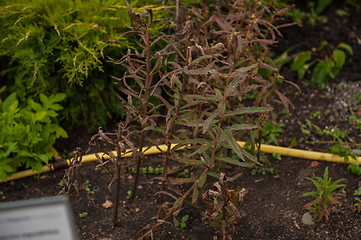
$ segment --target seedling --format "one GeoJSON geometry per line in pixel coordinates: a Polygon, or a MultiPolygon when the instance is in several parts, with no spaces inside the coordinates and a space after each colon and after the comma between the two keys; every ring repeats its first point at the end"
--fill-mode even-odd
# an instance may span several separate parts
{"type": "Polygon", "coordinates": [[[63,179],[59,181],[58,185],[61,186],[65,186],[67,183],[67,179],[63,179]]]}
{"type": "MultiPolygon", "coordinates": [[[[127,193],[127,197],[125,198],[130,199],[132,195],[132,191],[130,190],[128,190],[127,193]]],[[[135,196],[136,200],[138,197],[139,196],[135,196]]]]}
{"type": "Polygon", "coordinates": [[[361,196],[361,187],[357,187],[359,188],[356,190],[355,189],[354,195],[357,196],[361,196]]]}
{"type": "MultiPolygon", "coordinates": [[[[354,204],[354,211],[357,211],[359,214],[361,211],[361,199],[357,197],[354,199],[358,202],[354,204]]],[[[357,196],[361,196],[361,187],[359,187],[356,191],[355,189],[354,195],[357,196]]]]}
{"type": "MultiPolygon", "coordinates": [[[[260,164],[261,162],[263,166],[260,166],[256,165],[248,168],[251,170],[251,174],[253,175],[260,174],[264,175],[269,174],[278,174],[279,172],[278,170],[272,167],[268,167],[269,162],[266,158],[262,157],[260,159],[260,164]]],[[[277,155],[272,156],[276,159],[277,155]]],[[[278,157],[281,158],[281,155],[278,157]]]]}
{"type": "Polygon", "coordinates": [[[358,176],[361,176],[361,169],[360,164],[350,164],[349,166],[348,164],[347,170],[354,174],[358,176]]]}
{"type": "Polygon", "coordinates": [[[179,222],[179,220],[177,220],[177,219],[174,215],[173,218],[173,222],[175,227],[180,228],[181,231],[184,232],[185,232],[186,226],[187,226],[186,223],[189,217],[188,213],[187,215],[184,215],[179,222]]]}
{"type": "Polygon", "coordinates": [[[267,140],[264,142],[269,143],[273,143],[277,145],[279,145],[278,141],[279,135],[283,133],[284,129],[283,131],[284,124],[273,124],[272,122],[268,121],[264,123],[262,134],[262,139],[267,140]]]}
{"type": "Polygon", "coordinates": [[[82,218],[86,217],[88,214],[87,212],[81,212],[83,213],[79,213],[79,217],[82,218]]]}
{"type": "Polygon", "coordinates": [[[358,202],[354,204],[354,211],[357,211],[359,214],[361,211],[361,199],[359,198],[355,198],[356,202],[357,200],[358,202]]]}
{"type": "Polygon", "coordinates": [[[314,220],[319,221],[325,218],[327,222],[331,210],[335,205],[340,205],[341,203],[337,200],[338,196],[344,196],[344,194],[333,192],[337,189],[346,186],[345,184],[338,184],[345,179],[339,179],[332,183],[331,179],[328,175],[328,167],[326,167],[323,178],[317,177],[315,179],[309,178],[305,178],[311,181],[318,190],[314,192],[308,192],[302,195],[302,197],[311,196],[316,196],[316,199],[311,202],[304,205],[304,208],[311,211],[314,220]]]}
{"type": "Polygon", "coordinates": [[[94,190],[93,192],[90,187],[91,187],[91,185],[89,181],[90,180],[86,180],[84,184],[85,185],[85,189],[88,195],[89,194],[94,194],[94,190]]]}

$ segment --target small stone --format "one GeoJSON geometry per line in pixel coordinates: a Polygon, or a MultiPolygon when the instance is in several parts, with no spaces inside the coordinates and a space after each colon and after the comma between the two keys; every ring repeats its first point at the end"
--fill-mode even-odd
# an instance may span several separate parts
{"type": "Polygon", "coordinates": [[[313,219],[310,213],[309,212],[305,212],[307,213],[303,214],[302,218],[302,222],[307,225],[313,225],[314,223],[313,219]]]}

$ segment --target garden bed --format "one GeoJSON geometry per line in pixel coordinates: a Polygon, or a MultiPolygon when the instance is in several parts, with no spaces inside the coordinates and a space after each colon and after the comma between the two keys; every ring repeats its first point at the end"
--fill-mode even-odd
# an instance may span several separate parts
{"type": "MultiPolygon", "coordinates": [[[[357,239],[360,234],[361,219],[359,213],[353,211],[355,200],[354,191],[361,186],[360,178],[350,173],[344,164],[312,161],[281,156],[281,160],[276,160],[270,155],[265,155],[269,163],[264,169],[267,173],[273,168],[272,173],[252,175],[251,169],[243,168],[222,169],[228,175],[241,173],[240,177],[228,186],[232,189],[240,187],[248,190],[241,208],[241,217],[239,228],[233,239],[357,239]],[[338,191],[346,195],[340,199],[341,205],[332,210],[329,221],[317,222],[313,225],[304,225],[301,220],[306,210],[302,207],[310,201],[311,197],[300,197],[304,193],[315,190],[313,185],[306,177],[322,177],[326,166],[329,168],[329,175],[333,180],[344,179],[346,186],[338,191]]],[[[360,130],[354,127],[348,120],[352,111],[361,119],[361,103],[355,99],[355,95],[361,96],[361,73],[359,67],[361,63],[360,57],[361,47],[361,22],[358,9],[346,9],[350,16],[338,17],[334,14],[336,6],[331,6],[328,12],[328,23],[321,26],[300,28],[296,26],[284,31],[284,39],[280,42],[276,51],[279,54],[297,43],[303,43],[301,50],[311,49],[319,46],[322,38],[334,46],[341,42],[349,44],[353,50],[352,60],[348,59],[341,73],[323,89],[308,86],[297,79],[297,75],[285,66],[281,69],[286,79],[293,81],[300,87],[301,93],[293,86],[286,86],[283,91],[291,100],[295,108],[290,110],[290,115],[283,115],[278,110],[278,122],[284,124],[283,133],[277,138],[280,146],[290,146],[293,138],[299,143],[295,148],[327,152],[332,145],[329,137],[318,134],[313,125],[307,126],[306,119],[322,130],[329,126],[335,126],[347,132],[347,141],[360,144],[360,130]]],[[[154,195],[160,190],[160,182],[155,174],[144,174],[140,176],[136,197],[132,202],[127,201],[128,191],[132,188],[132,173],[123,173],[121,187],[121,204],[119,210],[119,223],[114,229],[111,224],[112,208],[106,204],[114,201],[106,189],[113,176],[105,169],[95,172],[96,163],[86,163],[79,167],[80,195],[70,194],[79,239],[130,239],[149,223],[154,223],[158,205],[158,197],[154,195]]],[[[34,177],[30,177],[0,184],[1,202],[44,197],[57,195],[63,187],[59,185],[66,170],[59,170],[34,177]]],[[[202,223],[201,214],[194,208],[185,204],[178,217],[189,216],[183,231],[173,225],[173,218],[153,230],[153,239],[212,239],[214,235],[221,236],[214,229],[202,223]]],[[[83,127],[69,131],[69,139],[59,140],[55,146],[60,153],[70,152],[76,147],[86,148],[91,136],[83,127]]],[[[144,162],[146,166],[161,166],[162,154],[146,157],[144,162]]],[[[204,189],[209,189],[217,179],[209,177],[204,189]]]]}

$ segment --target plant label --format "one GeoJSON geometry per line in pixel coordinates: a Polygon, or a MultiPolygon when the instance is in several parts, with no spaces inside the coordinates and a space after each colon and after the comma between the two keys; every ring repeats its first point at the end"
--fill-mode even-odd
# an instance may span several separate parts
{"type": "Polygon", "coordinates": [[[46,240],[50,239],[55,240],[75,240],[77,239],[71,207],[67,198],[63,197],[57,197],[55,198],[46,198],[11,202],[5,203],[0,203],[0,240],[36,240],[46,240]]]}

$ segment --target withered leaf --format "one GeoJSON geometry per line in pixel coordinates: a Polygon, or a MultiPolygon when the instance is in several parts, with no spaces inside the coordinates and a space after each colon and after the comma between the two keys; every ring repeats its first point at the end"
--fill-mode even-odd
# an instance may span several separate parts
{"type": "Polygon", "coordinates": [[[105,208],[108,208],[112,206],[114,204],[108,200],[107,200],[101,205],[105,208]]]}

